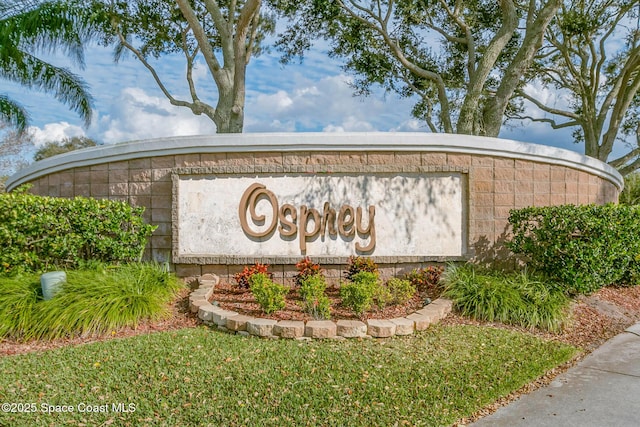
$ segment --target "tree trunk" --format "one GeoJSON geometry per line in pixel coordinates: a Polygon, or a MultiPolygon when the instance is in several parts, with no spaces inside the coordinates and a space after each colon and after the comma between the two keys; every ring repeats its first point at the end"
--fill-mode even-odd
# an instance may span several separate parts
{"type": "Polygon", "coordinates": [[[515,4],[511,1],[502,0],[500,5],[502,12],[502,25],[489,44],[473,74],[469,76],[469,82],[467,86],[467,93],[460,111],[459,117],[456,128],[457,133],[462,134],[479,134],[484,133],[478,128],[483,128],[483,124],[479,120],[480,113],[479,108],[479,103],[489,75],[502,51],[507,44],[511,40],[518,25],[518,19],[515,4]]]}
{"type": "MultiPolygon", "coordinates": [[[[512,62],[508,66],[494,97],[490,98],[486,105],[483,113],[484,129],[484,136],[497,137],[500,132],[507,107],[520,83],[523,76],[532,63],[534,57],[542,45],[546,28],[555,16],[562,3],[560,0],[551,0],[539,11],[535,20],[528,22],[523,42],[512,62]]],[[[529,10],[529,16],[533,16],[534,10],[529,10]]]]}
{"type": "MultiPolygon", "coordinates": [[[[237,103],[238,97],[238,90],[244,94],[244,80],[235,78],[235,82],[230,78],[216,79],[218,90],[218,100],[213,118],[216,128],[216,133],[241,133],[243,129],[244,111],[242,107],[238,107],[237,103]]],[[[237,73],[229,73],[234,75],[237,73]]],[[[244,101],[244,96],[241,97],[244,101]]]]}

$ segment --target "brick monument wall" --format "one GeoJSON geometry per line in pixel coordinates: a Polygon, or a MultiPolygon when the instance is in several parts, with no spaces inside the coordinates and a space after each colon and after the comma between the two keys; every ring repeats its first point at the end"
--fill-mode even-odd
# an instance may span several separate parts
{"type": "MultiPolygon", "coordinates": [[[[149,241],[146,257],[162,262],[172,260],[173,174],[200,171],[211,173],[242,175],[260,175],[298,173],[387,173],[392,172],[415,173],[452,172],[460,173],[466,178],[467,206],[466,254],[453,260],[473,258],[489,262],[502,258],[508,253],[503,244],[509,233],[508,218],[510,209],[534,206],[617,202],[622,180],[613,170],[591,159],[592,165],[574,160],[554,159],[556,149],[546,157],[537,154],[491,150],[484,151],[473,144],[460,143],[448,149],[446,142],[434,144],[432,135],[424,143],[418,144],[426,136],[413,134],[375,134],[377,138],[409,138],[409,142],[346,145],[342,143],[319,147],[316,139],[306,145],[293,141],[285,145],[273,143],[275,135],[265,144],[258,144],[252,134],[248,144],[237,146],[233,140],[228,145],[205,144],[203,139],[166,139],[155,142],[159,149],[149,150],[153,142],[125,148],[119,146],[94,148],[55,157],[35,164],[29,170],[10,179],[6,188],[11,189],[22,183],[31,183],[33,194],[68,198],[79,196],[126,201],[133,205],[145,207],[145,219],[158,227],[149,241]]],[[[210,265],[176,264],[175,269],[179,276],[191,276],[214,272],[227,280],[243,268],[241,264],[210,265]]],[[[393,260],[381,266],[383,276],[401,274],[414,268],[448,260],[435,257],[429,259],[393,260]]],[[[295,273],[295,265],[273,265],[275,279],[290,281],[295,273]]],[[[334,265],[323,265],[329,278],[338,279],[345,266],[342,262],[334,265]]],[[[286,139],[303,139],[305,134],[288,134],[286,139]]],[[[336,135],[313,135],[317,138],[336,138],[336,135]]],[[[371,134],[360,134],[356,139],[365,138],[371,134]]],[[[574,152],[577,160],[585,160],[574,152]]],[[[340,141],[350,135],[340,135],[340,141]]]]}

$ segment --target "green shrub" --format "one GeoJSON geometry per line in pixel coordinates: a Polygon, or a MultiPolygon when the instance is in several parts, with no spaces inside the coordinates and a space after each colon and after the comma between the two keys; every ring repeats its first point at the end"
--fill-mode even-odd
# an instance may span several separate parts
{"type": "Polygon", "coordinates": [[[304,308],[306,312],[310,314],[316,319],[330,319],[330,301],[325,292],[327,286],[325,278],[319,274],[306,276],[301,282],[299,292],[304,302],[304,308]]]}
{"type": "Polygon", "coordinates": [[[345,276],[348,280],[352,281],[355,275],[361,272],[369,272],[375,274],[377,278],[379,274],[377,265],[372,258],[363,257],[355,256],[350,256],[348,259],[348,263],[347,270],[345,276]]]}
{"type": "Polygon", "coordinates": [[[180,282],[160,265],[135,263],[121,266],[97,266],[91,270],[67,271],[67,282],[62,285],[61,289],[51,300],[45,301],[41,300],[39,275],[25,275],[12,278],[0,277],[0,337],[9,336],[20,339],[50,339],[76,335],[89,335],[100,334],[127,326],[135,327],[141,320],[149,319],[153,320],[169,314],[168,305],[180,288],[180,282]]]}
{"type": "Polygon", "coordinates": [[[405,275],[405,279],[409,281],[419,292],[427,292],[440,286],[439,284],[440,278],[444,270],[443,267],[437,266],[428,266],[430,267],[419,269],[414,269],[405,275]]]}
{"type": "Polygon", "coordinates": [[[148,238],[156,227],[144,223],[142,216],[144,208],[134,208],[124,202],[83,198],[68,199],[36,196],[26,193],[24,189],[20,191],[0,195],[0,245],[3,249],[0,253],[0,272],[6,273],[31,272],[43,271],[52,267],[65,268],[75,268],[84,260],[92,259],[107,262],[127,262],[140,260],[148,238]]]}
{"type": "Polygon", "coordinates": [[[289,292],[289,288],[283,285],[278,284],[272,281],[266,273],[257,273],[250,276],[249,281],[249,287],[256,300],[266,314],[270,314],[276,311],[283,309],[286,305],[285,296],[289,292]]]}
{"type": "Polygon", "coordinates": [[[511,211],[509,221],[513,228],[513,236],[508,245],[513,252],[522,256],[529,266],[546,274],[553,280],[563,283],[571,294],[589,293],[609,284],[637,284],[640,276],[640,206],[625,206],[608,204],[603,206],[596,205],[578,206],[569,205],[549,207],[534,207],[511,211]]]}
{"type": "Polygon", "coordinates": [[[268,270],[269,265],[256,262],[252,267],[244,266],[243,271],[234,275],[234,279],[237,281],[238,287],[246,289],[250,287],[250,279],[253,275],[262,273],[270,277],[268,270]]]}
{"type": "Polygon", "coordinates": [[[624,177],[624,188],[619,197],[619,203],[627,205],[636,205],[640,204],[640,173],[634,172],[624,177]]]}
{"type": "Polygon", "coordinates": [[[390,278],[386,284],[386,288],[391,296],[390,301],[391,304],[403,304],[413,298],[416,292],[416,288],[407,280],[395,278],[390,278]]]}
{"type": "Polygon", "coordinates": [[[378,276],[374,272],[362,271],[352,276],[350,283],[343,284],[340,290],[340,295],[344,306],[353,310],[356,314],[360,316],[370,309],[380,286],[378,276]]]}
{"type": "Polygon", "coordinates": [[[464,315],[475,319],[501,322],[531,328],[539,328],[551,331],[558,331],[567,319],[570,300],[558,285],[545,281],[541,278],[526,272],[503,273],[492,271],[482,271],[469,264],[461,267],[449,266],[443,276],[445,287],[444,295],[452,300],[455,308],[464,315]]]}

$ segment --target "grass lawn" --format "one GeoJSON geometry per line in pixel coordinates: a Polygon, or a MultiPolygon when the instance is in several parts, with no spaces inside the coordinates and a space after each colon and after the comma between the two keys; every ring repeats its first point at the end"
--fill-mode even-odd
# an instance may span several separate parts
{"type": "Polygon", "coordinates": [[[508,330],[459,325],[455,326],[437,326],[411,337],[379,340],[318,341],[268,340],[228,335],[202,327],[139,336],[16,356],[0,358],[0,403],[11,402],[35,409],[35,413],[0,412],[0,425],[23,426],[46,425],[83,425],[234,426],[329,425],[333,426],[412,425],[449,425],[529,382],[546,371],[570,359],[578,351],[573,347],[508,330]],[[73,412],[43,412],[55,405],[69,405],[73,412]],[[106,412],[79,412],[88,408],[106,412]],[[132,412],[116,412],[119,406],[132,412]]]}

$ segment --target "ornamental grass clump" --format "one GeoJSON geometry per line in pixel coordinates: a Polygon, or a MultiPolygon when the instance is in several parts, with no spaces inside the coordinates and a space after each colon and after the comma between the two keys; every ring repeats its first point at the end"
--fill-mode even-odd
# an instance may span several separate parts
{"type": "Polygon", "coordinates": [[[507,273],[480,270],[475,266],[469,264],[459,267],[449,266],[443,276],[445,289],[443,295],[453,301],[454,306],[461,314],[478,320],[495,321],[530,328],[538,328],[550,331],[559,331],[566,322],[569,312],[569,299],[558,284],[546,281],[539,277],[526,271],[507,273]]]}
{"type": "Polygon", "coordinates": [[[289,292],[289,288],[285,286],[272,281],[266,273],[257,273],[249,276],[249,287],[256,300],[266,314],[271,314],[286,307],[286,294],[289,292]]]}
{"type": "Polygon", "coordinates": [[[26,275],[13,278],[0,278],[0,320],[3,326],[0,330],[0,337],[9,336],[18,339],[53,339],[77,335],[86,336],[96,335],[126,327],[135,327],[143,320],[156,320],[170,314],[169,304],[181,287],[180,282],[160,265],[135,263],[118,266],[110,266],[100,265],[90,270],[67,271],[67,282],[62,284],[60,291],[50,300],[44,302],[40,293],[39,275],[26,275]],[[2,321],[9,318],[15,319],[9,322],[2,321]]]}
{"type": "Polygon", "coordinates": [[[37,276],[30,275],[28,276],[20,276],[9,278],[0,278],[0,339],[10,336],[17,339],[22,339],[26,331],[28,331],[32,328],[34,307],[42,297],[39,293],[40,291],[40,282],[37,276]]]}

